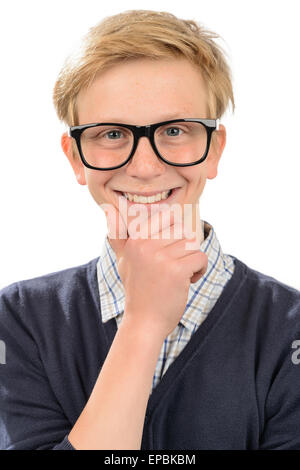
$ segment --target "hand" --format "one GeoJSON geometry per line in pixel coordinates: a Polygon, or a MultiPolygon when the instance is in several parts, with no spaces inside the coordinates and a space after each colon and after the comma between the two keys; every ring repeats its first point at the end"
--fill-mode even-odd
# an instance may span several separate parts
{"type": "MultiPolygon", "coordinates": [[[[141,224],[141,232],[148,229],[149,237],[144,239],[140,238],[133,239],[129,228],[126,239],[109,239],[110,243],[116,254],[118,270],[125,290],[125,305],[124,320],[129,321],[151,331],[164,338],[170,334],[178,324],[186,306],[190,283],[195,282],[203,276],[207,269],[208,259],[206,254],[197,249],[187,250],[185,245],[197,239],[185,238],[183,230],[181,238],[175,238],[175,230],[183,229],[182,224],[174,221],[174,214],[170,211],[170,217],[165,218],[161,217],[161,213],[155,213],[152,219],[156,218],[158,222],[156,230],[152,228],[150,215],[141,224]],[[157,233],[157,238],[150,237],[157,233]],[[166,236],[170,229],[170,237],[166,236]]],[[[117,228],[115,233],[118,237],[120,229],[117,218],[117,228]]],[[[110,234],[112,218],[107,220],[110,234]]]]}

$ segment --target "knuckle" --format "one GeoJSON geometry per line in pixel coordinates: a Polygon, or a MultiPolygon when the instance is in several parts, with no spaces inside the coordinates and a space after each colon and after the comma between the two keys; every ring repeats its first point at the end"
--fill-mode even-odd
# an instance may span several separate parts
{"type": "Polygon", "coordinates": [[[207,267],[208,263],[208,257],[206,253],[202,252],[200,252],[201,258],[203,265],[207,267]]]}

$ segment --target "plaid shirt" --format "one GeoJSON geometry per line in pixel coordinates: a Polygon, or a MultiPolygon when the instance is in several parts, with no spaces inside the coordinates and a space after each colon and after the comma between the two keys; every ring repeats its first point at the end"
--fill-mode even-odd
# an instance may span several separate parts
{"type": "MultiPolygon", "coordinates": [[[[223,253],[213,228],[208,222],[204,221],[204,239],[201,244],[200,249],[208,255],[208,265],[206,273],[195,283],[190,285],[187,304],[184,312],[177,326],[164,340],[153,378],[152,391],[159,382],[168,368],[184,348],[194,333],[205,319],[214,306],[221,294],[225,286],[232,276],[234,271],[234,263],[232,257],[223,253]]],[[[117,269],[117,259],[106,235],[102,248],[101,254],[97,263],[97,274],[100,297],[102,323],[115,317],[118,328],[122,320],[125,304],[125,291],[117,269]]]]}

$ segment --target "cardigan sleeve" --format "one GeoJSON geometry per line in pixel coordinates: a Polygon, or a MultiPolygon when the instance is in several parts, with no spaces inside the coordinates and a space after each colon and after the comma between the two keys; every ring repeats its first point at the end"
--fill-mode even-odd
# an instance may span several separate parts
{"type": "Polygon", "coordinates": [[[21,305],[18,289],[18,284],[14,283],[0,291],[0,332],[1,350],[0,373],[0,450],[75,450],[67,438],[72,427],[56,398],[44,369],[37,346],[27,321],[30,313],[21,305]]]}
{"type": "Polygon", "coordinates": [[[72,445],[69,440],[67,435],[66,435],[62,442],[53,447],[52,451],[53,450],[76,450],[72,445]]]}

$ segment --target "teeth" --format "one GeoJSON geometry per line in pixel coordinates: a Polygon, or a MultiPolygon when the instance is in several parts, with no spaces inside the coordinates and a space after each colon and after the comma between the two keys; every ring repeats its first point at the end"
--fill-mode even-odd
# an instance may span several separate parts
{"type": "Polygon", "coordinates": [[[129,201],[139,203],[153,203],[168,198],[171,192],[171,190],[167,191],[165,191],[152,196],[147,197],[143,196],[134,195],[127,193],[123,193],[123,194],[129,201]]]}

